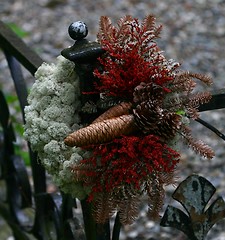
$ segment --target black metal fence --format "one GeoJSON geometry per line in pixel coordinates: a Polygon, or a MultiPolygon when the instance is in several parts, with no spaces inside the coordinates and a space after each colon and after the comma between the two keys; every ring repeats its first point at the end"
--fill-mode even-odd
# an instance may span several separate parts
{"type": "MultiPolygon", "coordinates": [[[[62,194],[50,194],[46,192],[46,174],[44,169],[38,162],[36,154],[29,148],[33,187],[31,187],[26,167],[22,158],[16,155],[13,144],[15,141],[15,135],[7,103],[3,91],[0,89],[0,121],[1,125],[0,132],[0,179],[5,181],[6,189],[6,200],[0,202],[0,213],[6,221],[12,230],[14,238],[20,240],[29,239],[27,233],[31,234],[38,239],[76,239],[76,231],[80,232],[80,226],[76,219],[73,219],[72,208],[76,206],[76,202],[68,195],[62,194]],[[34,213],[33,221],[25,213],[25,208],[34,208],[34,213]]],[[[0,45],[6,57],[20,105],[22,114],[24,120],[24,108],[27,103],[27,90],[21,69],[21,63],[33,75],[43,61],[39,56],[25,45],[23,41],[2,22],[0,22],[0,45]]]]}
{"type": "MultiPolygon", "coordinates": [[[[28,143],[30,158],[33,185],[31,186],[28,174],[27,169],[21,156],[16,155],[14,147],[15,134],[8,107],[3,90],[0,91],[0,180],[5,182],[6,190],[6,199],[0,199],[0,214],[12,229],[13,235],[16,240],[29,240],[29,235],[33,235],[37,239],[43,240],[52,239],[64,239],[68,240],[77,239],[87,239],[110,240],[110,234],[109,223],[103,226],[103,231],[89,232],[89,218],[91,218],[90,209],[88,205],[85,201],[81,201],[85,231],[78,220],[73,214],[73,208],[76,207],[76,200],[69,195],[62,193],[51,194],[46,192],[46,173],[42,166],[38,163],[37,156],[30,148],[28,143]],[[33,218],[27,215],[25,210],[32,207],[34,210],[33,218]]],[[[191,239],[204,239],[212,225],[225,216],[225,204],[222,198],[217,198],[206,212],[205,206],[215,191],[215,188],[205,179],[193,174],[178,187],[173,196],[178,201],[184,206],[189,215],[185,214],[179,210],[170,206],[166,210],[161,223],[162,226],[167,226],[174,227],[182,231],[191,239]],[[201,197],[197,201],[196,206],[190,204],[189,199],[182,195],[188,184],[193,185],[192,191],[188,194],[195,194],[199,192],[201,197]],[[199,210],[201,214],[191,211],[192,207],[199,210]],[[209,195],[204,195],[209,192],[209,195]]],[[[24,107],[27,103],[27,93],[26,84],[23,77],[21,69],[21,64],[33,75],[43,61],[38,55],[27,47],[4,23],[0,21],[0,47],[4,52],[11,74],[19,101],[24,120],[24,107]]],[[[217,109],[225,107],[225,95],[224,91],[215,92],[211,101],[200,108],[200,111],[217,109]]],[[[112,235],[113,240],[119,239],[120,225],[119,221],[116,219],[112,235]]],[[[224,140],[224,135],[211,126],[199,119],[201,123],[206,125],[224,140]]]]}

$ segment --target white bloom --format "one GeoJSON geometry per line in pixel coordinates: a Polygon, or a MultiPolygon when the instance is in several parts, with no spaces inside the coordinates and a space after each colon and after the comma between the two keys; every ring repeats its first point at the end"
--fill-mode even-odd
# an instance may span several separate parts
{"type": "Polygon", "coordinates": [[[83,159],[83,155],[88,153],[78,148],[70,148],[64,144],[64,138],[76,128],[77,128],[80,120],[78,113],[80,106],[79,95],[80,97],[79,79],[74,70],[74,64],[61,56],[58,56],[56,64],[48,64],[44,63],[40,66],[35,75],[36,80],[31,89],[28,99],[28,106],[25,107],[25,116],[26,120],[24,137],[31,143],[32,149],[38,153],[38,156],[48,172],[52,175],[55,182],[63,191],[71,193],[75,197],[82,199],[87,195],[81,183],[76,182],[71,172],[71,166],[83,159]]]}

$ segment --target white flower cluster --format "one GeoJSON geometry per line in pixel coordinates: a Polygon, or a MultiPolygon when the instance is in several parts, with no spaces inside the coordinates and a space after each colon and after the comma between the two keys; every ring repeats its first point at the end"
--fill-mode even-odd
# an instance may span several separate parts
{"type": "Polygon", "coordinates": [[[25,118],[26,120],[24,136],[30,142],[32,149],[38,153],[38,157],[45,168],[53,177],[54,182],[65,192],[67,192],[80,199],[84,198],[88,190],[83,188],[82,184],[75,180],[71,172],[71,166],[83,159],[88,152],[84,151],[79,148],[66,146],[63,141],[65,137],[79,127],[79,118],[78,111],[80,107],[80,103],[79,98],[80,94],[79,83],[79,79],[74,70],[74,64],[60,55],[57,59],[56,64],[48,64],[44,63],[40,66],[35,75],[36,80],[31,89],[28,99],[28,106],[25,107],[25,118]]]}

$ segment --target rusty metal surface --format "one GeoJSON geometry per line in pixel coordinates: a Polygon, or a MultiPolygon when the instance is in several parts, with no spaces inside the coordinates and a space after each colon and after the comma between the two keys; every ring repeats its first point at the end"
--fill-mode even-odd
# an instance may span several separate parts
{"type": "Polygon", "coordinates": [[[215,200],[208,206],[210,200],[214,194],[216,190],[214,186],[206,179],[200,176],[196,175],[191,175],[181,183],[175,191],[173,195],[174,199],[181,203],[185,210],[186,210],[187,214],[179,209],[169,205],[161,221],[161,226],[172,227],[177,229],[183,232],[192,240],[203,240],[207,234],[214,224],[225,217],[225,203],[223,199],[219,197],[215,200]]]}

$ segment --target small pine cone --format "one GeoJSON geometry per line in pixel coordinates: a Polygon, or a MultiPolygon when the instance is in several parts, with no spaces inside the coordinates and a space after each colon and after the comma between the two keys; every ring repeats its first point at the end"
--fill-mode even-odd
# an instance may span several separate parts
{"type": "Polygon", "coordinates": [[[149,83],[147,84],[143,82],[137,86],[134,90],[133,97],[133,101],[136,103],[140,103],[146,101],[150,99],[153,100],[157,99],[158,101],[162,101],[165,92],[162,86],[153,83],[149,83]]]}
{"type": "Polygon", "coordinates": [[[172,139],[177,133],[180,128],[182,123],[181,122],[181,116],[175,113],[169,113],[171,112],[167,113],[166,113],[162,119],[160,123],[159,121],[157,125],[158,127],[158,135],[163,137],[165,139],[172,139]]]}
{"type": "Polygon", "coordinates": [[[129,112],[132,106],[132,103],[128,102],[123,102],[121,103],[116,105],[112,107],[102,114],[96,119],[92,122],[92,124],[95,123],[100,122],[104,120],[109,119],[120,116],[129,114],[129,112]]]}
{"type": "Polygon", "coordinates": [[[150,100],[149,101],[143,102],[136,107],[133,111],[135,118],[136,123],[139,128],[145,133],[149,133],[147,132],[152,131],[156,128],[158,128],[157,126],[158,120],[159,122],[162,118],[162,113],[163,109],[159,106],[158,105],[156,101],[154,102],[150,100]]]}
{"type": "Polygon", "coordinates": [[[175,113],[172,113],[168,112],[160,107],[160,105],[156,100],[154,101],[149,100],[138,105],[133,111],[135,117],[135,121],[139,129],[145,134],[147,134],[152,133],[161,137],[166,140],[174,137],[180,127],[181,123],[181,116],[175,113]]]}
{"type": "Polygon", "coordinates": [[[78,130],[74,132],[67,136],[64,140],[65,144],[72,147],[75,146],[79,147],[86,146],[108,142],[109,142],[118,137],[124,135],[128,135],[136,130],[136,124],[135,126],[134,116],[131,114],[127,115],[124,115],[117,117],[109,119],[104,120],[100,122],[94,123],[84,128],[78,130]]]}

